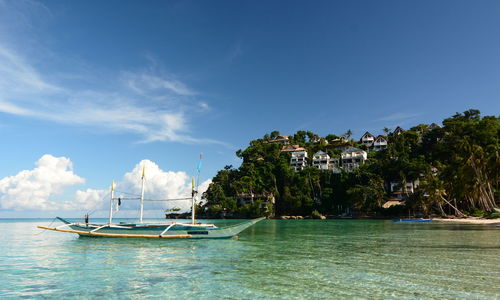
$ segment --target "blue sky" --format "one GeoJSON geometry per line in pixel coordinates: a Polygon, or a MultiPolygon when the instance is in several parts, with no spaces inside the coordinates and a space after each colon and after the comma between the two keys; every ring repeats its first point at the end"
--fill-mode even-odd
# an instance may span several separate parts
{"type": "Polygon", "coordinates": [[[199,153],[204,153],[202,181],[206,183],[220,169],[229,164],[240,165],[233,152],[248,145],[249,141],[274,130],[287,134],[307,129],[321,135],[345,133],[350,128],[355,139],[366,131],[381,133],[383,128],[408,127],[421,123],[440,122],[443,118],[470,108],[480,109],[484,115],[498,115],[500,108],[500,1],[147,1],[0,1],[0,164],[0,217],[77,214],[80,208],[69,203],[90,203],[97,206],[112,179],[122,182],[123,187],[134,188],[133,180],[123,176],[138,171],[138,165],[149,164],[158,176],[151,180],[151,192],[167,193],[152,187],[161,180],[176,182],[173,187],[181,194],[195,172],[199,153]]]}

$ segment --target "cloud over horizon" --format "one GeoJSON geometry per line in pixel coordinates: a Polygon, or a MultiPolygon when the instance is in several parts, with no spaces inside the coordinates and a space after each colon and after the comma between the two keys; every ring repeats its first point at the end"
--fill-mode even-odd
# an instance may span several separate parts
{"type": "MultiPolygon", "coordinates": [[[[105,189],[96,189],[88,188],[84,190],[76,190],[72,201],[54,201],[54,196],[62,194],[66,188],[84,183],[86,180],[73,172],[73,165],[70,159],[65,157],[55,157],[49,154],[45,154],[37,161],[34,169],[20,171],[17,175],[0,178],[0,209],[21,211],[26,210],[55,211],[88,211],[107,210],[109,206],[108,198],[110,191],[105,189]]],[[[157,164],[149,160],[145,159],[136,164],[132,170],[124,174],[122,179],[116,182],[116,197],[130,197],[130,193],[140,195],[142,169],[145,168],[145,199],[166,199],[191,197],[191,178],[184,172],[163,171],[157,164]]],[[[145,207],[176,207],[186,210],[190,210],[190,202],[185,200],[152,205],[146,203],[145,207]]],[[[136,209],[139,201],[124,201],[123,210],[136,209]]],[[[208,180],[200,184],[199,195],[206,191],[212,180],[208,180]]]]}
{"type": "Polygon", "coordinates": [[[52,196],[57,195],[62,193],[66,187],[85,183],[84,179],[74,173],[72,162],[67,157],[55,157],[49,154],[45,154],[36,163],[36,167],[31,170],[24,170],[13,176],[10,176],[0,179],[0,208],[4,209],[21,210],[25,209],[46,210],[55,210],[60,208],[56,202],[50,200],[52,196]]]}

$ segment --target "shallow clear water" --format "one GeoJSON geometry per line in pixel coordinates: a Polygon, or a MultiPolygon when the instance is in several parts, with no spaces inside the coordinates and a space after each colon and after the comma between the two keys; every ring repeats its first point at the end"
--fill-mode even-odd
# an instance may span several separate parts
{"type": "MultiPolygon", "coordinates": [[[[0,298],[94,298],[101,297],[127,299],[156,298],[179,299],[256,299],[330,299],[335,298],[378,299],[497,299],[500,295],[500,227],[484,225],[465,225],[434,223],[406,224],[374,220],[265,220],[243,232],[238,240],[168,240],[93,238],[79,238],[74,234],[45,231],[35,228],[36,225],[48,225],[51,220],[0,220],[0,298]]],[[[239,221],[214,221],[222,224],[230,224],[239,221]]]]}

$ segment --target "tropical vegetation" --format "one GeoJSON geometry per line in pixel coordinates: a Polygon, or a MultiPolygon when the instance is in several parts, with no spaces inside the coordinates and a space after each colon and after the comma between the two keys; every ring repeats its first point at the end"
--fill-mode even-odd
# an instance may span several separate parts
{"type": "MultiPolygon", "coordinates": [[[[391,133],[388,127],[384,129],[388,143],[387,149],[369,152],[367,161],[355,171],[335,173],[330,170],[322,170],[311,166],[296,172],[290,165],[290,153],[282,151],[282,144],[270,142],[281,134],[277,130],[250,142],[248,148],[235,152],[242,162],[238,168],[227,166],[218,172],[204,195],[206,201],[200,209],[210,216],[222,216],[249,217],[265,215],[331,215],[352,214],[377,216],[405,214],[409,211],[426,215],[487,215],[499,206],[500,184],[500,160],[499,153],[500,131],[500,118],[495,116],[481,116],[480,111],[471,109],[444,119],[441,126],[418,125],[399,134],[391,133]],[[404,204],[383,209],[383,204],[389,200],[389,182],[404,182],[417,180],[421,183],[412,193],[407,192],[402,184],[404,204]]],[[[306,149],[310,155],[320,150],[327,152],[331,158],[339,157],[346,146],[366,148],[350,138],[350,129],[342,138],[331,133],[322,138],[310,131],[299,131],[289,138],[290,144],[296,144],[306,149]]]]}

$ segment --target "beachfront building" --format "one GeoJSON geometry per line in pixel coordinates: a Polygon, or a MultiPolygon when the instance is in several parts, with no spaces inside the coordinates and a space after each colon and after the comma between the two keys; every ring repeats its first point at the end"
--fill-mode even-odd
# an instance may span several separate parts
{"type": "Polygon", "coordinates": [[[406,181],[403,185],[401,181],[391,181],[390,184],[390,193],[393,194],[409,194],[414,193],[415,189],[418,188],[420,182],[417,178],[415,181],[406,181]]]}
{"type": "Polygon", "coordinates": [[[394,205],[405,205],[405,195],[407,196],[415,192],[418,187],[420,183],[418,179],[417,179],[413,181],[406,181],[404,184],[400,181],[395,180],[389,183],[389,196],[390,194],[389,201],[383,204],[384,209],[394,205]]]}
{"type": "Polygon", "coordinates": [[[320,150],[313,155],[312,164],[315,168],[316,167],[321,170],[327,170],[329,169],[330,161],[330,156],[326,153],[325,152],[320,150]]]}
{"type": "Polygon", "coordinates": [[[349,172],[350,172],[356,169],[361,165],[367,160],[367,152],[361,149],[353,147],[352,147],[345,150],[341,153],[341,168],[349,172]]]}
{"type": "Polygon", "coordinates": [[[369,148],[370,150],[379,151],[387,148],[388,144],[388,142],[386,138],[384,136],[380,135],[374,140],[374,141],[370,148],[369,148]]]}
{"type": "Polygon", "coordinates": [[[361,145],[364,145],[369,148],[370,147],[371,147],[374,142],[376,138],[376,137],[369,132],[367,131],[367,132],[361,136],[360,141],[359,141],[361,145]]]}
{"type": "Polygon", "coordinates": [[[267,212],[268,204],[269,204],[274,207],[275,202],[275,198],[273,194],[272,193],[268,193],[256,194],[252,192],[248,193],[238,193],[235,198],[236,198],[236,202],[238,206],[246,205],[255,203],[256,201],[260,201],[261,203],[261,208],[266,210],[267,212]]]}
{"type": "Polygon", "coordinates": [[[299,171],[303,169],[307,166],[307,162],[308,154],[305,148],[299,147],[300,148],[296,148],[291,154],[290,164],[294,169],[295,171],[299,171]]]}

